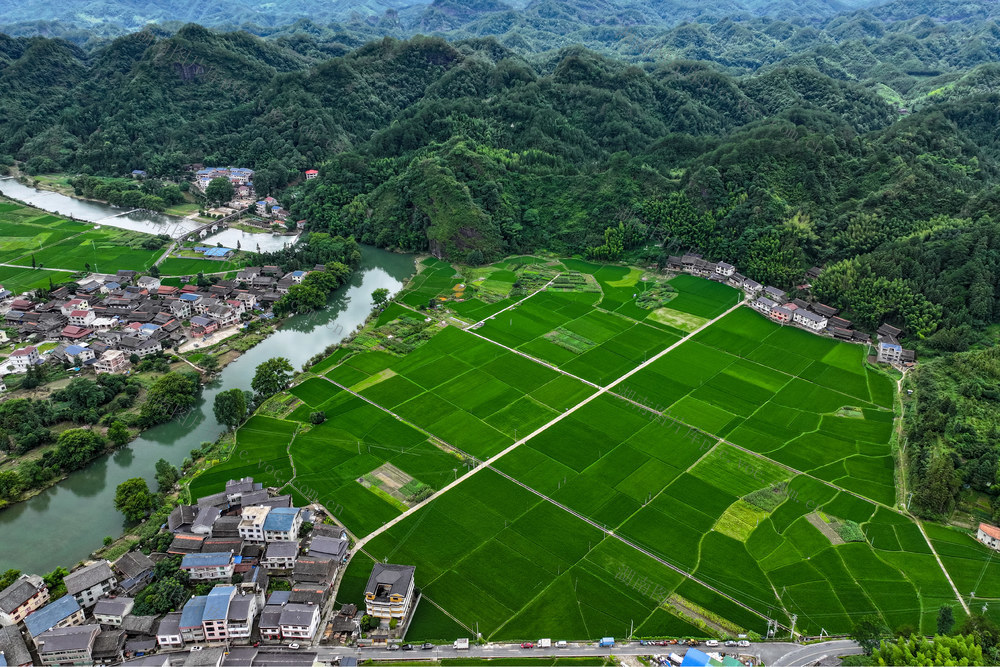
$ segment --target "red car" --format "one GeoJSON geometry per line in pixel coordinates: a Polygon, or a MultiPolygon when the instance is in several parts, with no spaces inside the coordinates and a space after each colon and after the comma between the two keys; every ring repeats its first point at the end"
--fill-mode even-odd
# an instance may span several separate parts
{"type": "Polygon", "coordinates": [[[530,642],[525,642],[521,644],[521,648],[526,649],[530,649],[534,648],[534,643],[530,642]]]}

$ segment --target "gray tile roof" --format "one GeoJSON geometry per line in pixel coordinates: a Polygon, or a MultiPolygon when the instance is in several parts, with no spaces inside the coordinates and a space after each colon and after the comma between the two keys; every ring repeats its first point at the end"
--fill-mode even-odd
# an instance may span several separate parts
{"type": "Polygon", "coordinates": [[[412,581],[415,570],[414,566],[375,563],[373,570],[365,589],[366,595],[371,594],[376,596],[376,600],[382,597],[388,598],[391,594],[405,595],[412,581]]]}
{"type": "Polygon", "coordinates": [[[10,614],[37,593],[40,588],[45,586],[41,578],[36,575],[21,575],[15,582],[0,592],[0,611],[10,614]]]}
{"type": "Polygon", "coordinates": [[[2,652],[8,665],[19,665],[32,663],[31,655],[17,627],[15,626],[0,626],[0,652],[2,652]]]}
{"type": "Polygon", "coordinates": [[[141,616],[130,614],[123,618],[121,628],[126,631],[129,635],[155,635],[158,623],[157,625],[157,616],[141,616]]]}
{"type": "Polygon", "coordinates": [[[134,603],[134,599],[129,597],[118,597],[116,598],[104,598],[98,601],[94,608],[93,613],[95,615],[102,614],[100,615],[122,616],[129,610],[134,603]]]}
{"type": "Polygon", "coordinates": [[[81,626],[75,626],[53,629],[42,633],[36,638],[36,642],[39,646],[39,653],[43,655],[52,652],[56,652],[76,650],[82,650],[92,647],[101,630],[99,625],[90,624],[81,626]]]}
{"type": "Polygon", "coordinates": [[[133,551],[124,554],[114,563],[114,567],[126,578],[134,578],[154,568],[154,561],[141,552],[133,551]]]}
{"type": "Polygon", "coordinates": [[[309,549],[309,554],[315,556],[326,556],[339,561],[346,554],[348,543],[346,539],[318,535],[313,537],[309,549]]]}
{"type": "Polygon", "coordinates": [[[165,615],[159,622],[156,632],[157,635],[180,635],[179,625],[181,616],[181,612],[173,612],[165,615]]]}
{"type": "Polygon", "coordinates": [[[99,561],[73,572],[65,577],[64,581],[68,594],[75,595],[105,581],[114,577],[111,567],[107,561],[99,561]]]}
{"type": "Polygon", "coordinates": [[[312,622],[313,616],[317,613],[318,609],[317,605],[312,605],[296,603],[288,603],[283,609],[280,615],[279,621],[279,625],[307,626],[312,622]]]}

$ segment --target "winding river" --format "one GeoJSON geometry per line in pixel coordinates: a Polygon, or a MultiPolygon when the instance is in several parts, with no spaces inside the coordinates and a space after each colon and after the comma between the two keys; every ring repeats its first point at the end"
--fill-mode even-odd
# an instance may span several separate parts
{"type": "MultiPolygon", "coordinates": [[[[27,186],[12,178],[0,179],[0,193],[40,209],[56,214],[108,226],[153,234],[167,234],[174,238],[201,227],[202,223],[181,217],[141,210],[131,211],[99,202],[74,198],[52,191],[27,186]]],[[[255,250],[258,246],[260,251],[267,252],[279,249],[298,238],[290,236],[273,236],[268,233],[253,233],[231,228],[223,230],[204,239],[204,244],[213,245],[220,243],[224,246],[235,248],[238,240],[244,250],[255,250]]]]}
{"type": "MultiPolygon", "coordinates": [[[[143,477],[155,488],[154,464],[161,457],[178,466],[200,442],[213,440],[224,430],[211,413],[214,397],[220,391],[236,387],[248,389],[256,366],[270,357],[285,356],[297,370],[311,357],[329,345],[340,341],[366,319],[372,308],[371,291],[384,287],[395,293],[414,270],[413,256],[396,254],[370,247],[362,247],[362,261],[350,282],[332,296],[327,309],[318,313],[289,318],[277,332],[227,366],[213,383],[207,386],[197,406],[184,417],[146,431],[128,446],[98,460],[33,498],[0,511],[0,571],[14,567],[26,572],[45,573],[60,565],[70,567],[99,547],[104,537],[121,535],[124,527],[123,517],[112,506],[117,484],[131,477],[143,477]]],[[[11,181],[0,181],[0,192],[42,208],[42,203],[8,192],[11,181]]],[[[54,207],[44,206],[47,210],[83,217],[59,204],[54,207]]]]}

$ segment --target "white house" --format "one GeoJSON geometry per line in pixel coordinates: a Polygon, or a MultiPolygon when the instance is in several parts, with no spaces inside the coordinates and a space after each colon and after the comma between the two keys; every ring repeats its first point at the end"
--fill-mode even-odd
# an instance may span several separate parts
{"type": "Polygon", "coordinates": [[[751,306],[755,309],[765,314],[770,314],[773,309],[779,305],[777,303],[765,297],[761,297],[752,302],[751,306]]]}
{"type": "Polygon", "coordinates": [[[29,614],[45,605],[49,600],[49,592],[42,578],[33,574],[23,574],[9,586],[0,592],[0,626],[8,626],[18,624],[29,614]]]}
{"type": "Polygon", "coordinates": [[[264,537],[264,523],[271,507],[263,506],[242,507],[241,520],[238,526],[238,533],[245,541],[251,544],[261,544],[265,542],[264,537]]]}
{"type": "Polygon", "coordinates": [[[69,323],[76,326],[89,326],[96,318],[94,311],[88,310],[73,310],[69,316],[69,323]]]}
{"type": "Polygon", "coordinates": [[[167,614],[160,622],[156,634],[156,641],[159,646],[169,648],[182,647],[184,643],[179,627],[181,616],[181,612],[173,612],[167,614]]]}
{"type": "Polygon", "coordinates": [[[993,549],[1000,551],[1000,527],[984,523],[980,523],[978,528],[977,539],[985,545],[993,549]]]}
{"type": "Polygon", "coordinates": [[[715,269],[716,273],[726,277],[732,276],[735,271],[735,266],[724,262],[717,262],[715,269]]]}
{"type": "Polygon", "coordinates": [[[298,541],[298,532],[302,522],[302,513],[298,508],[290,507],[278,507],[270,509],[263,523],[264,538],[266,542],[283,541],[298,541]]]}
{"type": "MultiPolygon", "coordinates": [[[[881,363],[900,363],[903,351],[901,345],[885,342],[878,343],[877,357],[877,361],[881,363]]],[[[982,525],[979,530],[982,531],[982,525]]]]}
{"type": "Polygon", "coordinates": [[[40,356],[36,348],[32,346],[28,346],[23,348],[18,349],[11,353],[9,360],[16,372],[22,373],[26,373],[28,368],[38,363],[40,356]]]}
{"type": "Polygon", "coordinates": [[[189,573],[190,579],[197,580],[229,579],[232,575],[234,570],[234,560],[232,552],[216,552],[214,553],[197,553],[185,555],[182,560],[181,569],[189,573]]]}
{"type": "Polygon", "coordinates": [[[822,316],[801,308],[797,308],[793,313],[793,320],[797,323],[813,331],[823,331],[827,327],[828,319],[822,316]]]}
{"type": "Polygon", "coordinates": [[[320,611],[319,606],[309,604],[291,603],[284,606],[279,617],[279,625],[283,639],[299,639],[310,640],[315,634],[319,625],[320,611]]]}
{"type": "Polygon", "coordinates": [[[101,560],[79,569],[66,576],[64,580],[68,594],[73,596],[82,607],[86,608],[92,606],[102,597],[109,594],[117,584],[117,580],[107,560],[101,560]]]}
{"type": "Polygon", "coordinates": [[[94,619],[100,624],[115,627],[121,626],[123,618],[130,613],[134,605],[134,599],[126,596],[111,598],[104,598],[98,601],[93,610],[94,619]]]}

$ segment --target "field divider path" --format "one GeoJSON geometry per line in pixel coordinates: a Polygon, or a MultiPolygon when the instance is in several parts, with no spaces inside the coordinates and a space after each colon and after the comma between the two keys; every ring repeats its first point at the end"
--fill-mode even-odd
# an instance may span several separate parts
{"type": "MultiPolygon", "coordinates": [[[[643,363],[632,369],[611,383],[599,389],[576,405],[566,409],[550,421],[493,456],[463,476],[446,485],[423,501],[412,507],[363,538],[356,548],[360,547],[395,525],[422,507],[470,477],[484,467],[490,467],[500,459],[605,393],[609,392],[612,387],[622,382],[682,344],[690,338],[739,307],[738,303],[666,348],[643,363]]],[[[401,421],[408,422],[380,405],[330,379],[326,378],[331,383],[361,398],[367,402],[391,414],[401,421]]],[[[419,429],[426,433],[426,429],[419,429]]]]}
{"type": "Polygon", "coordinates": [[[525,301],[547,289],[562,273],[558,273],[545,284],[516,302],[493,314],[483,319],[468,326],[467,329],[477,327],[483,324],[488,320],[493,318],[500,314],[516,307],[525,301]]]}
{"type": "Polygon", "coordinates": [[[970,609],[947,570],[944,564],[933,545],[922,524],[919,519],[913,518],[914,521],[919,529],[941,569],[945,577],[951,586],[957,599],[962,606],[967,615],[971,614],[970,609]]]}

